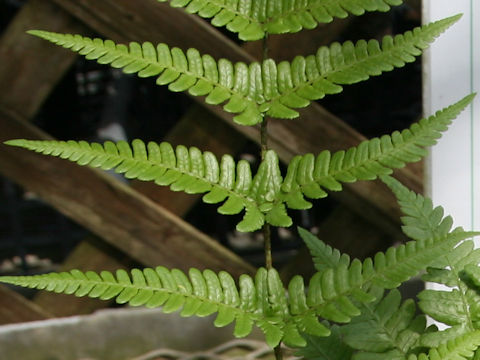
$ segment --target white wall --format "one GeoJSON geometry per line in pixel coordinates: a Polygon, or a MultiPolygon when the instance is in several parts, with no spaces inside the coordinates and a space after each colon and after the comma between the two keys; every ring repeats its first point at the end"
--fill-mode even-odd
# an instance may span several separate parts
{"type": "MultiPolygon", "coordinates": [[[[428,115],[457,101],[469,93],[480,91],[480,0],[424,0],[423,11],[424,23],[433,21],[459,13],[464,13],[462,19],[439,38],[424,56],[424,114],[428,115]]],[[[472,105],[457,118],[451,128],[431,151],[431,158],[427,160],[428,166],[426,183],[429,194],[436,205],[442,205],[448,213],[454,217],[456,226],[464,226],[466,230],[480,230],[480,93],[472,105]]]]}

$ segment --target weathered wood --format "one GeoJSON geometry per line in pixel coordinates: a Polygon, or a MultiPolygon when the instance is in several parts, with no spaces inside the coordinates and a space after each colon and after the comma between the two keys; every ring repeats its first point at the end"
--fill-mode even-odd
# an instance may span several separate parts
{"type": "MultiPolygon", "coordinates": [[[[224,36],[200,18],[189,15],[178,9],[171,8],[168,4],[159,3],[154,0],[134,2],[126,0],[105,0],[101,2],[93,0],[52,0],[83,21],[104,36],[121,42],[138,41],[166,42],[183,48],[194,47],[217,58],[226,57],[233,60],[252,61],[252,56],[224,36]]],[[[286,162],[294,155],[309,152],[317,153],[324,149],[336,150],[345,149],[358,144],[365,138],[357,132],[317,104],[313,105],[303,110],[301,119],[292,121],[280,120],[271,121],[269,128],[270,146],[279,153],[282,160],[286,162]]],[[[348,200],[349,204],[355,206],[354,210],[362,216],[366,216],[376,222],[385,230],[397,232],[399,212],[393,196],[386,188],[377,182],[360,182],[353,185],[347,185],[344,193],[339,196],[340,201],[348,200]]],[[[422,181],[408,170],[400,168],[395,175],[408,186],[417,191],[422,191],[422,181]]],[[[233,125],[241,132],[253,140],[259,142],[258,128],[233,125]]],[[[231,124],[231,117],[218,107],[208,107],[217,115],[231,124]]],[[[196,98],[203,105],[203,101],[196,98]]]]}
{"type": "Polygon", "coordinates": [[[41,0],[30,0],[23,7],[0,38],[0,85],[0,105],[27,117],[33,116],[37,111],[55,85],[62,77],[64,73],[76,58],[76,54],[68,54],[60,49],[53,49],[42,44],[33,36],[25,33],[33,28],[47,28],[53,31],[66,32],[87,32],[85,27],[62,9],[49,1],[41,0]],[[42,70],[38,71],[39,66],[32,66],[32,63],[39,64],[42,70]]]}
{"type": "MultiPolygon", "coordinates": [[[[121,250],[130,255],[137,261],[150,266],[162,265],[186,269],[190,267],[224,269],[236,275],[252,271],[251,267],[238,257],[207,236],[121,182],[103,172],[84,167],[56,158],[41,156],[32,152],[0,145],[0,172],[36,194],[62,212],[121,250]]],[[[31,139],[48,138],[45,134],[31,125],[0,108],[0,142],[14,138],[27,138],[31,139]]]]}
{"type": "MultiPolygon", "coordinates": [[[[128,257],[112,247],[104,243],[98,238],[91,237],[84,240],[78,245],[74,249],[65,260],[64,263],[58,271],[69,271],[73,269],[78,269],[84,271],[89,270],[99,272],[104,270],[114,272],[118,269],[127,269],[132,267],[132,262],[128,257]]],[[[43,291],[39,291],[33,298],[33,302],[50,313],[57,317],[84,314],[88,314],[98,309],[106,307],[112,302],[104,301],[87,297],[80,297],[43,291]]]]}
{"type": "Polygon", "coordinates": [[[3,285],[0,285],[0,325],[48,319],[54,316],[47,312],[39,306],[28,300],[23,296],[3,285]]]}
{"type": "MultiPolygon", "coordinates": [[[[26,34],[26,30],[49,27],[52,31],[67,32],[84,32],[88,31],[82,24],[68,13],[53,3],[42,0],[30,0],[20,10],[3,33],[0,39],[0,82],[2,86],[0,90],[0,106],[6,108],[10,111],[27,118],[34,116],[57,83],[78,55],[43,45],[34,37],[26,34]]],[[[61,310],[63,305],[60,301],[48,308],[42,308],[42,305],[27,300],[20,295],[2,286],[0,293],[1,308],[0,313],[0,324],[39,320],[51,317],[54,312],[61,310]]]]}

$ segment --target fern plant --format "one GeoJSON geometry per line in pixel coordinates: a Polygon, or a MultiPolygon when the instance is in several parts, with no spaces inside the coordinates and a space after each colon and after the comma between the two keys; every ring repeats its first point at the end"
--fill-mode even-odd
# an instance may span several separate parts
{"type": "MultiPolygon", "coordinates": [[[[235,115],[233,121],[245,126],[260,125],[262,137],[261,163],[254,174],[248,162],[225,155],[220,159],[211,153],[194,147],[142,141],[93,143],[82,141],[41,141],[21,139],[9,140],[7,144],[106,170],[113,169],[127,178],[153,182],[176,191],[203,194],[202,201],[220,205],[217,212],[228,215],[244,212],[236,230],[247,232],[263,229],[265,243],[270,244],[270,226],[289,227],[294,223],[286,209],[309,209],[313,204],[308,200],[326,197],[330,191],[341,191],[343,184],[380,178],[394,193],[404,214],[403,230],[411,241],[361,261],[340,253],[304,229],[297,229],[311,253],[317,271],[308,281],[297,275],[285,285],[272,265],[271,254],[266,250],[266,264],[254,276],[243,275],[237,280],[225,271],[191,269],[187,272],[163,267],[99,272],[73,270],[32,276],[0,276],[1,282],[50,291],[115,301],[133,306],[161,307],[164,313],[179,312],[183,317],[216,315],[214,326],[222,327],[235,322],[234,336],[248,336],[256,326],[262,330],[277,359],[282,359],[281,344],[299,349],[297,353],[307,359],[480,359],[480,268],[480,253],[469,239],[479,234],[452,227],[453,221],[428,199],[409,190],[391,176],[394,170],[422,158],[460,112],[471,103],[473,94],[401,131],[364,141],[357,146],[340,151],[297,155],[287,165],[286,172],[282,175],[277,154],[268,147],[267,118],[292,119],[299,117],[297,110],[324,96],[341,92],[344,86],[366,80],[414,61],[433,40],[461,17],[457,15],[393,36],[385,36],[381,42],[375,40],[339,43],[321,47],[313,54],[278,63],[269,58],[249,64],[214,58],[195,49],[184,50],[163,44],[140,43],[116,44],[109,40],[32,29],[29,33],[79,53],[87,58],[144,77],[155,77],[157,85],[168,85],[169,91],[186,91],[193,96],[203,96],[206,103],[221,106],[235,115]],[[398,287],[408,279],[423,273],[423,279],[452,287],[451,291],[423,290],[416,300],[402,301],[398,287]],[[450,327],[447,331],[426,325],[426,314],[450,327]]],[[[360,15],[368,11],[387,11],[402,0],[326,0],[322,1],[278,0],[170,0],[170,5],[211,20],[213,26],[224,26],[244,40],[266,39],[269,34],[292,33],[353,14],[360,15]]]]}

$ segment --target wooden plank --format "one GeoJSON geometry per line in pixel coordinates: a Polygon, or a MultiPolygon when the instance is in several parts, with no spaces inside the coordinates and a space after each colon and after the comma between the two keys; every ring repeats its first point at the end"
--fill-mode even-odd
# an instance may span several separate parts
{"type": "MultiPolygon", "coordinates": [[[[85,167],[80,167],[73,163],[2,145],[0,147],[0,172],[36,194],[63,213],[89,229],[109,243],[132,256],[137,261],[153,267],[162,264],[168,267],[177,267],[185,270],[190,267],[209,268],[216,270],[226,270],[235,275],[252,271],[252,267],[212,239],[129,187],[103,172],[85,167]]],[[[0,108],[0,142],[14,138],[44,139],[49,137],[38,129],[0,108]]]]}
{"type": "MultiPolygon", "coordinates": [[[[20,10],[3,33],[0,39],[0,84],[0,106],[6,108],[20,116],[28,118],[34,116],[57,83],[76,58],[76,54],[69,54],[59,48],[53,49],[38,42],[35,37],[25,34],[28,29],[48,27],[54,31],[65,32],[84,32],[88,31],[82,24],[68,13],[53,3],[41,0],[30,0],[20,10]],[[44,66],[47,62],[51,66],[44,66]]],[[[0,323],[2,324],[45,319],[53,316],[54,312],[63,308],[60,301],[48,308],[42,308],[42,304],[36,304],[5,287],[0,287],[0,323]]]]}
{"type": "MultiPolygon", "coordinates": [[[[185,13],[181,10],[172,8],[167,4],[150,1],[133,2],[126,0],[105,0],[101,2],[93,0],[52,0],[83,21],[103,36],[122,42],[148,40],[154,42],[164,42],[184,48],[194,47],[217,58],[226,57],[235,61],[251,61],[252,57],[247,52],[199,18],[185,13]]],[[[345,149],[356,145],[365,139],[364,137],[317,104],[313,105],[303,110],[301,119],[292,121],[284,120],[273,120],[269,126],[270,146],[277,151],[284,162],[288,162],[292,156],[309,152],[317,153],[324,149],[336,150],[345,149]]],[[[390,232],[398,233],[399,215],[398,207],[393,196],[388,189],[378,182],[360,182],[346,186],[346,191],[337,196],[342,201],[347,201],[359,215],[369,217],[384,229],[390,232]]],[[[396,171],[396,177],[416,191],[422,192],[422,180],[406,169],[401,169],[396,171]]],[[[258,128],[233,125],[236,129],[256,142],[259,141],[258,128]]],[[[231,124],[231,116],[218,107],[208,107],[218,116],[231,124]]],[[[195,100],[206,106],[201,99],[195,98],[195,100]]]]}
{"type": "Polygon", "coordinates": [[[0,285],[0,325],[48,319],[53,316],[39,306],[28,300],[23,296],[3,285],[0,285]]]}
{"type": "Polygon", "coordinates": [[[76,54],[68,54],[60,49],[53,49],[42,44],[34,37],[25,33],[32,28],[48,28],[53,31],[66,32],[87,32],[85,27],[62,9],[49,1],[41,0],[30,0],[23,7],[4,32],[0,40],[0,86],[0,105],[25,117],[33,116],[56,84],[76,58],[76,54]],[[40,64],[32,67],[32,63],[40,64]]]}

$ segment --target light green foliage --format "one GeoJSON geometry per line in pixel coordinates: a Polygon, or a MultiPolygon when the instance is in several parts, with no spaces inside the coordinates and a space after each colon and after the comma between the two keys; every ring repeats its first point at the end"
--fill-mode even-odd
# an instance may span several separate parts
{"type": "Polygon", "coordinates": [[[419,295],[419,306],[422,311],[434,319],[450,326],[446,331],[427,333],[422,338],[423,344],[427,346],[437,346],[449,339],[480,329],[480,295],[472,279],[473,273],[478,271],[478,265],[480,261],[480,249],[474,249],[474,241],[466,241],[437,261],[422,278],[426,281],[438,283],[449,287],[442,291],[424,290],[419,295]]]}
{"type": "MultiPolygon", "coordinates": [[[[480,314],[480,309],[471,301],[465,309],[458,298],[454,306],[442,296],[442,292],[427,290],[421,293],[431,293],[432,301],[427,303],[422,299],[419,304],[424,313],[449,325],[458,325],[453,331],[439,332],[434,329],[425,329],[425,320],[423,316],[416,316],[416,308],[413,300],[401,301],[400,293],[396,290],[392,290],[383,298],[381,289],[393,289],[430,265],[440,267],[434,271],[429,267],[430,276],[424,280],[440,282],[439,278],[443,279],[443,283],[458,284],[460,275],[467,264],[468,278],[473,280],[477,271],[476,265],[480,262],[479,251],[473,251],[473,242],[467,241],[456,247],[461,241],[479,233],[464,232],[460,227],[451,231],[452,223],[451,216],[444,217],[442,207],[433,207],[431,200],[409,190],[393,178],[385,176],[381,179],[392,189],[405,215],[402,219],[404,232],[416,240],[406,244],[390,248],[384,253],[377,253],[373,259],[367,258],[362,264],[363,289],[370,288],[369,295],[377,299],[373,302],[364,301],[355,306],[360,312],[359,316],[353,318],[350,323],[337,329],[338,336],[331,341],[337,342],[341,339],[340,353],[353,353],[346,359],[363,360],[408,360],[426,347],[437,347],[450,341],[462,342],[463,337],[475,329],[467,326],[468,320],[462,311],[470,309],[468,317],[474,314],[475,320],[480,314]],[[446,319],[439,315],[437,309],[441,309],[440,315],[447,315],[446,319]],[[445,266],[452,266],[454,273],[445,266]],[[449,254],[447,263],[445,254],[449,254]]],[[[348,266],[350,259],[303,229],[299,232],[309,248],[317,269],[331,269],[336,269],[348,266]]],[[[309,359],[329,359],[327,350],[331,345],[330,341],[310,336],[305,349],[299,354],[309,354],[309,359]]],[[[352,260],[350,270],[355,266],[361,267],[359,260],[352,260]]],[[[448,347],[452,352],[449,356],[457,353],[453,346],[448,347]]]]}
{"type": "Polygon", "coordinates": [[[392,290],[384,297],[379,296],[380,301],[375,303],[361,305],[362,314],[356,318],[349,324],[341,328],[341,333],[346,344],[352,348],[360,351],[356,353],[353,359],[357,360],[378,359],[390,360],[399,359],[405,359],[408,352],[417,347],[419,337],[425,330],[426,322],[424,316],[415,316],[416,307],[412,298],[401,303],[401,296],[399,290],[392,290]]]}
{"type": "Polygon", "coordinates": [[[393,168],[402,167],[408,162],[417,161],[427,154],[424,147],[434,144],[451,122],[472,100],[474,96],[469,96],[400,132],[362,142],[359,146],[334,153],[325,150],[316,157],[312,154],[294,157],[288,166],[284,180],[280,171],[278,157],[274,151],[268,150],[254,177],[247,161],[235,162],[231,156],[225,154],[219,162],[211,152],[202,152],[193,146],[189,149],[180,145],[174,149],[166,142],[159,144],[151,142],[146,145],[138,139],[133,141],[131,146],[124,142],[103,144],[71,141],[50,141],[10,140],[7,144],[22,147],[48,155],[55,156],[106,170],[114,168],[118,173],[124,173],[127,178],[154,182],[159,185],[170,186],[171,190],[192,193],[206,193],[202,199],[207,203],[219,203],[225,201],[218,211],[222,214],[237,214],[245,210],[245,214],[237,229],[244,232],[257,230],[266,222],[275,226],[289,227],[293,222],[285,209],[306,209],[311,207],[311,203],[305,200],[305,196],[311,198],[319,198],[327,196],[326,190],[339,191],[342,187],[341,183],[375,179],[379,176],[391,173],[393,168]]]}
{"type": "Polygon", "coordinates": [[[339,151],[333,154],[326,150],[315,156],[313,154],[299,155],[295,157],[290,161],[282,188],[282,194],[289,208],[298,209],[308,209],[312,204],[305,200],[304,195],[313,199],[327,197],[327,190],[339,192],[342,188],[341,182],[354,182],[360,180],[375,180],[378,176],[392,174],[392,169],[404,167],[406,163],[418,161],[427,154],[425,147],[433,145],[456,116],[474,99],[471,94],[451,106],[437,112],[434,116],[424,119],[401,132],[397,131],[391,134],[365,141],[360,144],[345,151],[339,151]]]}
{"type": "Polygon", "coordinates": [[[349,360],[352,358],[354,350],[345,344],[341,331],[341,327],[337,325],[330,326],[331,334],[328,338],[322,338],[310,336],[306,336],[307,344],[306,346],[297,351],[296,355],[302,356],[306,359],[313,360],[349,360]]]}
{"type": "Polygon", "coordinates": [[[240,278],[238,288],[230,275],[225,272],[215,273],[209,270],[201,272],[196,269],[190,269],[188,278],[182,271],[176,269],[170,270],[159,266],[155,269],[132,270],[130,276],[125,270],[118,270],[115,276],[105,270],[99,274],[89,271],[85,273],[75,270],[68,272],[31,276],[1,277],[1,282],[79,296],[88,296],[105,300],[114,298],[120,304],[127,303],[133,306],[161,307],[167,313],[181,310],[180,316],[207,316],[217,312],[217,317],[214,324],[220,327],[236,322],[234,334],[239,337],[247,336],[252,330],[253,325],[259,326],[265,334],[267,343],[273,347],[282,341],[292,346],[303,346],[305,341],[299,332],[320,336],[325,336],[329,334],[328,328],[321,324],[316,317],[320,314],[332,318],[338,317],[339,312],[335,307],[336,300],[351,290],[347,287],[340,289],[333,282],[334,278],[328,276],[306,293],[302,278],[296,277],[290,282],[287,293],[275,269],[259,269],[254,279],[245,274],[240,278]]]}
{"type": "Polygon", "coordinates": [[[261,1],[241,0],[157,0],[161,2],[168,1],[172,7],[185,8],[186,12],[199,15],[204,18],[212,18],[211,23],[215,26],[224,26],[232,32],[238,33],[240,40],[257,40],[263,38],[267,33],[274,34],[299,32],[303,29],[313,29],[320,23],[329,23],[335,18],[346,18],[348,14],[361,15],[366,11],[388,11],[390,6],[402,4],[402,0],[325,0],[321,1],[281,0],[265,0],[261,1]]]}
{"type": "Polygon", "coordinates": [[[472,359],[475,353],[474,352],[480,345],[480,331],[475,331],[465,335],[452,339],[436,348],[433,348],[429,350],[428,354],[420,354],[418,357],[414,355],[410,356],[407,360],[465,360],[472,359]]]}
{"type": "MultiPolygon", "coordinates": [[[[237,226],[238,231],[255,231],[266,224],[287,227],[293,223],[286,209],[308,209],[313,205],[305,199],[323,198],[331,191],[341,191],[344,183],[381,178],[397,197],[402,213],[403,231],[412,241],[388,249],[362,261],[341,253],[304,229],[298,231],[310,251],[317,271],[306,284],[301,276],[294,276],[285,287],[276,269],[259,268],[255,276],[241,275],[237,282],[226,272],[168,269],[161,267],[111,272],[73,271],[32,276],[3,276],[0,282],[61,293],[97,298],[134,306],[161,307],[165,313],[178,312],[183,317],[216,315],[213,325],[221,327],[234,323],[234,336],[248,336],[255,325],[262,330],[269,345],[274,348],[282,342],[291,347],[304,347],[297,354],[311,360],[480,360],[480,250],[475,250],[470,238],[480,234],[452,228],[453,220],[430,200],[409,190],[390,176],[394,170],[421,159],[461,111],[472,102],[474,95],[469,96],[402,131],[367,140],[347,150],[295,156],[287,165],[286,175],[281,174],[277,153],[267,149],[255,175],[246,161],[236,162],[227,154],[219,160],[211,153],[180,145],[174,148],[169,143],[117,142],[93,143],[70,141],[9,140],[7,144],[106,170],[112,169],[128,178],[149,181],[188,193],[202,193],[205,203],[223,203],[217,210],[222,214],[245,214],[237,226]],[[446,285],[452,289],[443,291],[423,290],[418,297],[419,316],[413,299],[402,300],[397,286],[422,273],[424,280],[446,285]],[[451,327],[440,332],[435,326],[425,327],[425,314],[451,327]]],[[[292,119],[299,116],[297,110],[327,95],[341,92],[344,85],[353,84],[413,62],[433,40],[461,17],[457,15],[381,40],[336,43],[319,48],[315,54],[277,63],[271,59],[246,64],[200,54],[196,49],[183,50],[163,44],[142,43],[116,44],[112,41],[34,30],[30,33],[97,61],[142,77],[156,77],[156,83],[176,92],[185,91],[194,96],[204,96],[207,104],[220,105],[241,125],[266,125],[265,117],[292,119]]],[[[263,39],[269,34],[292,33],[353,14],[360,15],[368,11],[387,11],[402,0],[169,0],[170,5],[211,20],[214,26],[225,26],[244,40],[263,39]]]]}
{"type": "Polygon", "coordinates": [[[8,141],[7,144],[19,146],[42,153],[74,161],[81,165],[88,165],[106,170],[114,168],[116,172],[125,174],[127,178],[154,182],[159,185],[168,186],[174,191],[183,191],[187,193],[206,193],[202,199],[207,203],[225,202],[218,209],[219,213],[231,215],[240,213],[245,209],[244,219],[236,226],[239,231],[252,231],[261,228],[265,221],[277,226],[291,226],[291,219],[286,213],[285,205],[277,201],[282,179],[280,172],[277,155],[272,151],[268,151],[256,174],[252,177],[249,162],[242,160],[236,163],[230,155],[224,155],[220,161],[210,152],[202,152],[195,147],[187,148],[181,144],[174,149],[169,143],[163,142],[159,144],[150,142],[146,145],[139,139],[133,141],[131,146],[123,141],[115,143],[107,141],[103,145],[96,143],[90,144],[84,141],[39,141],[17,140],[8,141]]]}
{"type": "MultiPolygon", "coordinates": [[[[400,307],[396,291],[372,307],[367,304],[382,298],[377,289],[384,288],[393,289],[435,262],[462,240],[475,234],[456,229],[450,232],[446,227],[446,233],[432,238],[419,239],[396,248],[391,246],[385,253],[379,253],[372,259],[348,261],[348,257],[339,254],[328,247],[313,243],[321,241],[309,236],[308,241],[319,257],[324,258],[331,267],[324,266],[310,279],[307,289],[301,276],[293,277],[286,289],[275,270],[259,269],[254,278],[244,274],[240,277],[238,286],[229,274],[225,272],[190,270],[188,276],[178,269],[170,270],[163,267],[141,270],[135,269],[129,274],[123,270],[118,270],[115,276],[105,270],[99,274],[89,271],[85,273],[75,270],[68,272],[31,276],[0,277],[0,281],[17,285],[79,296],[89,296],[105,300],[114,298],[119,303],[128,303],[134,306],[162,307],[163,311],[168,313],[181,310],[181,316],[206,316],[217,312],[215,326],[224,326],[236,321],[234,334],[239,337],[249,335],[254,324],[265,333],[267,343],[274,348],[282,341],[289,346],[305,346],[307,342],[302,334],[324,337],[330,335],[330,330],[319,321],[318,317],[334,322],[347,324],[357,317],[351,325],[354,329],[373,316],[380,324],[388,327],[391,338],[389,345],[403,349],[413,343],[411,335],[419,326],[418,321],[410,321],[413,314],[409,301],[400,307]],[[386,326],[386,317],[394,317],[386,326]]],[[[396,191],[405,208],[421,205],[421,211],[409,215],[409,222],[414,224],[427,214],[431,213],[432,209],[421,196],[410,196],[410,192],[392,180],[385,179],[396,191]]],[[[350,331],[347,343],[354,349],[359,342],[350,331]]],[[[359,348],[368,351],[385,350],[380,344],[373,348],[359,348]]],[[[378,327],[370,329],[375,335],[379,331],[378,327]]],[[[435,218],[432,224],[440,220],[435,218]]]]}
{"type": "Polygon", "coordinates": [[[328,268],[334,268],[340,265],[346,266],[350,265],[350,257],[346,254],[342,254],[339,250],[335,249],[330,246],[326,244],[308,231],[302,228],[298,228],[299,235],[305,243],[309,250],[313,260],[316,271],[321,271],[328,268]]]}
{"type": "Polygon", "coordinates": [[[165,44],[155,46],[148,42],[141,44],[132,41],[129,45],[117,44],[110,40],[92,39],[78,35],[60,34],[36,30],[30,31],[30,33],[77,52],[89,59],[118,68],[122,68],[125,73],[137,73],[141,77],[157,77],[156,84],[167,85],[170,91],[186,91],[195,96],[206,96],[205,101],[209,104],[218,105],[223,103],[226,111],[237,114],[233,120],[242,125],[254,125],[261,122],[266,115],[276,118],[295,118],[300,115],[293,109],[308,106],[312,100],[318,100],[329,94],[334,94],[342,91],[342,85],[356,83],[414,61],[435,38],[458,20],[460,16],[455,16],[435,22],[394,37],[385,36],[381,44],[377,40],[337,43],[319,48],[315,55],[295,57],[292,62],[283,61],[277,64],[271,59],[266,59],[261,63],[255,62],[248,65],[242,62],[234,63],[223,58],[217,61],[208,55],[202,55],[195,49],[189,49],[185,52],[178,48],[171,48],[165,44]]]}

